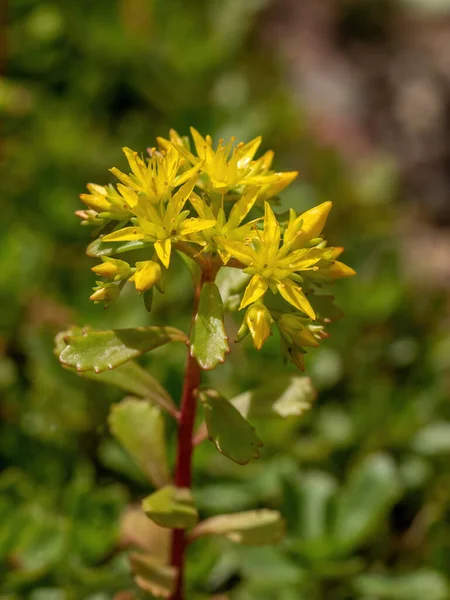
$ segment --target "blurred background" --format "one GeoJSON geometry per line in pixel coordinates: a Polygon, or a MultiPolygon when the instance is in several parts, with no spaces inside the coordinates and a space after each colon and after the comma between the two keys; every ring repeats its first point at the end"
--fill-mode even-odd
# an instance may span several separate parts
{"type": "MultiPolygon", "coordinates": [[[[334,294],[346,317],[330,328],[331,338],[306,356],[307,370],[319,392],[314,408],[303,418],[256,425],[265,445],[262,459],[244,468],[233,464],[205,443],[196,452],[195,492],[202,516],[266,506],[282,511],[288,522],[288,537],[276,547],[242,548],[220,539],[197,542],[190,550],[189,598],[251,600],[445,600],[450,598],[450,310],[450,2],[446,0],[199,0],[80,0],[76,2],[3,0],[0,53],[0,113],[3,121],[0,148],[1,243],[0,248],[0,600],[108,600],[133,587],[124,550],[129,523],[120,518],[126,508],[150,492],[145,480],[107,431],[108,407],[123,396],[118,390],[65,372],[52,354],[54,334],[72,324],[105,328],[167,323],[186,327],[190,306],[189,277],[181,267],[148,316],[136,294],[126,291],[108,312],[87,300],[96,279],[85,251],[90,235],[73,214],[87,182],[111,183],[108,167],[125,168],[122,145],[141,152],[172,127],[185,134],[190,125],[217,138],[235,135],[244,141],[262,133],[264,149],[273,148],[277,170],[299,170],[299,178],[282,196],[282,204],[301,210],[328,199],[335,203],[326,232],[331,244],[346,246],[344,259],[359,275],[337,285],[334,294]]],[[[208,381],[230,397],[285,372],[275,338],[261,351],[232,352],[229,361],[208,375],[208,381]]],[[[177,398],[183,351],[161,348],[143,361],[177,398]]]]}

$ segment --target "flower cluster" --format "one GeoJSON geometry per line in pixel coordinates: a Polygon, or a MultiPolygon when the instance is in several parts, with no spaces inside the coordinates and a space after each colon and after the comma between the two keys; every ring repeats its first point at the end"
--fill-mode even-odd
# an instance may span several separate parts
{"type": "Polygon", "coordinates": [[[272,170],[273,151],[254,159],[261,142],[260,136],[246,144],[220,140],[215,148],[210,136],[202,137],[195,129],[191,129],[193,142],[172,130],[168,139],[157,138],[157,147],[149,149],[146,158],[124,147],[131,172],[125,174],[114,167],[111,171],[119,181],[116,186],[87,185],[89,193],[80,196],[89,209],[77,212],[83,223],[94,226],[100,237],[90,247],[92,256],[101,256],[102,262],[91,269],[107,281],[99,281],[90,299],[108,306],[117,298],[126,281],[132,282],[138,292],[142,293],[149,309],[154,288],[163,291],[162,278],[170,266],[173,249],[183,253],[214,274],[223,266],[242,270],[248,277],[241,292],[239,310],[245,309],[244,319],[238,334],[239,341],[249,332],[256,348],[260,349],[275,327],[279,329],[283,354],[301,369],[306,346],[316,346],[325,333],[324,325],[338,315],[330,296],[317,293],[322,285],[355,274],[351,268],[337,260],[343,249],[328,246],[321,234],[331,207],[330,201],[298,215],[292,208],[288,217],[277,217],[273,210],[277,195],[296,178],[297,172],[278,173],[272,170]],[[132,264],[112,256],[136,249],[144,251],[147,259],[132,264]]]}

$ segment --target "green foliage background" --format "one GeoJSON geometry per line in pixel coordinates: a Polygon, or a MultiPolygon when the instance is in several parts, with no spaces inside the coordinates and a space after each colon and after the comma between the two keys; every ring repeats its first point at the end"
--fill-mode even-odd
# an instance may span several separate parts
{"type": "MultiPolygon", "coordinates": [[[[222,540],[199,541],[190,551],[189,598],[210,598],[304,600],[444,600],[450,597],[450,530],[449,411],[450,337],[444,326],[446,297],[409,280],[402,267],[396,233],[395,173],[374,163],[361,172],[314,139],[282,81],[274,50],[260,43],[257,34],[265,0],[199,1],[187,4],[178,0],[103,0],[70,2],[15,0],[9,6],[6,75],[0,82],[0,111],[4,122],[1,148],[0,345],[1,428],[0,433],[0,599],[4,600],[107,600],[132,585],[118,527],[124,507],[148,493],[144,479],[107,431],[106,418],[110,404],[121,399],[120,391],[65,373],[52,354],[54,334],[69,324],[126,327],[148,324],[187,325],[190,307],[189,276],[181,267],[149,316],[134,293],[125,294],[107,313],[87,300],[95,279],[84,251],[89,235],[73,215],[86,182],[109,183],[108,167],[125,167],[121,146],[142,150],[173,127],[184,134],[191,123],[203,133],[247,139],[262,133],[265,146],[274,149],[279,170],[299,169],[300,177],[283,196],[283,206],[293,205],[297,210],[331,198],[335,203],[327,235],[333,245],[346,245],[345,261],[356,269],[359,277],[336,286],[337,303],[346,311],[345,319],[332,328],[332,338],[307,356],[307,369],[320,393],[314,408],[304,419],[255,424],[265,444],[262,459],[244,467],[233,465],[206,443],[196,452],[195,493],[201,516],[265,506],[281,510],[288,522],[288,537],[276,547],[242,548],[222,540]]],[[[208,375],[207,381],[229,397],[285,372],[275,338],[261,352],[234,350],[226,364],[208,375]]],[[[144,361],[175,397],[180,393],[184,349],[160,348],[144,361]]],[[[231,337],[237,324],[229,322],[231,337]]]]}

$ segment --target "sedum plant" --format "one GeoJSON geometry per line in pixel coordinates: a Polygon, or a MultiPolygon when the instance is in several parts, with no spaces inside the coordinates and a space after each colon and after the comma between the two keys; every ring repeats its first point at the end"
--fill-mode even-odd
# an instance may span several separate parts
{"type": "Polygon", "coordinates": [[[168,139],[157,138],[157,147],[148,149],[145,157],[125,147],[130,173],[110,169],[119,182],[115,185],[88,184],[88,193],[80,195],[87,208],[76,212],[84,225],[92,226],[95,239],[88,247],[87,254],[98,259],[92,269],[99,278],[90,299],[109,308],[128,282],[141,294],[146,311],[151,311],[154,293],[164,294],[164,281],[171,276],[174,253],[182,257],[192,274],[194,285],[193,315],[190,330],[186,333],[165,324],[107,331],[73,328],[57,336],[57,352],[63,365],[79,374],[119,386],[133,395],[113,406],[108,420],[112,432],[157,489],[142,501],[142,511],[158,526],[171,530],[170,557],[135,551],[129,556],[137,585],[154,596],[181,600],[184,596],[185,551],[188,544],[205,535],[220,535],[241,544],[270,544],[282,536],[284,524],[281,515],[275,510],[261,510],[213,517],[200,522],[191,490],[192,455],[195,446],[208,438],[220,452],[242,466],[259,457],[262,444],[247,416],[280,417],[302,414],[315,394],[307,377],[288,377],[284,386],[266,387],[259,393],[247,392],[230,401],[215,389],[201,386],[202,372],[223,363],[230,347],[224,324],[225,309],[237,313],[241,321],[235,343],[249,336],[258,351],[275,331],[279,338],[282,357],[303,371],[306,348],[317,346],[326,335],[326,325],[341,316],[331,297],[323,287],[355,272],[338,260],[343,248],[329,247],[322,233],[332,202],[326,202],[299,215],[292,207],[287,214],[276,214],[277,195],[296,178],[297,172],[278,173],[272,169],[272,150],[255,159],[262,138],[258,137],[246,144],[221,140],[215,147],[210,136],[203,137],[191,128],[193,142],[172,130],[168,139]],[[134,359],[162,345],[182,342],[188,349],[181,401],[176,404],[165,389],[134,359]],[[172,477],[166,454],[163,411],[171,415],[178,423],[176,458],[172,477]],[[145,260],[131,262],[124,259],[131,250],[140,250],[145,260]],[[203,410],[204,422],[193,432],[199,405],[203,410]]]}

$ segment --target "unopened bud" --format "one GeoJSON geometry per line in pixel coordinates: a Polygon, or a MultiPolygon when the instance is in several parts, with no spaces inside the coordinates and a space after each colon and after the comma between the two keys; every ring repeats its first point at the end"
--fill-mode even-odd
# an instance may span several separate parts
{"type": "Polygon", "coordinates": [[[307,320],[292,313],[285,313],[277,320],[277,325],[281,334],[289,343],[294,345],[297,347],[301,347],[305,346],[316,347],[319,345],[317,340],[313,334],[307,326],[307,320]]]}
{"type": "Polygon", "coordinates": [[[102,257],[103,263],[95,266],[91,270],[98,275],[101,276],[116,280],[126,279],[129,277],[131,270],[130,265],[126,262],[118,259],[114,259],[107,257],[102,257]]]}
{"type": "Polygon", "coordinates": [[[130,279],[130,281],[134,281],[137,292],[144,292],[152,288],[156,284],[158,283],[161,277],[161,268],[160,264],[154,261],[144,261],[136,263],[136,271],[130,279]]]}
{"type": "Polygon", "coordinates": [[[251,334],[255,348],[260,350],[266,340],[271,334],[271,326],[273,320],[269,311],[262,303],[253,303],[248,309],[245,316],[245,321],[251,334]]]}
{"type": "Polygon", "coordinates": [[[94,292],[89,299],[94,302],[103,302],[106,309],[117,299],[120,294],[121,289],[118,285],[114,284],[102,284],[100,281],[98,288],[94,288],[94,292]]]}

